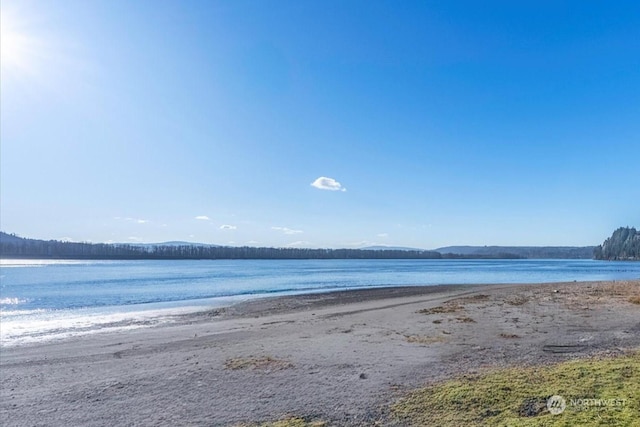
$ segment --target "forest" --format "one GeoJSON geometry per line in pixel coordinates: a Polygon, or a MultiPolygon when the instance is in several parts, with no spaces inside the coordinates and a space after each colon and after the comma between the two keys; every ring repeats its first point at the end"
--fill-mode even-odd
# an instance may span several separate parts
{"type": "Polygon", "coordinates": [[[5,233],[0,233],[0,257],[7,258],[54,259],[209,259],[441,259],[442,255],[436,251],[416,250],[372,250],[350,249],[324,249],[216,246],[186,244],[182,245],[166,245],[100,244],[27,239],[5,233]]]}
{"type": "Polygon", "coordinates": [[[600,260],[640,260],[640,233],[634,227],[621,227],[614,231],[611,237],[607,238],[602,245],[597,246],[594,251],[594,258],[600,260]]]}
{"type": "MultiPolygon", "coordinates": [[[[238,247],[195,244],[148,244],[142,245],[75,242],[31,239],[0,232],[0,258],[52,259],[116,259],[121,260],[132,259],[252,259],[514,259],[537,258],[539,254],[531,249],[545,249],[550,259],[548,248],[523,248],[529,250],[524,251],[517,247],[490,247],[492,251],[475,251],[471,253],[462,253],[455,251],[455,247],[442,248],[437,250],[369,249],[312,249],[308,248],[238,247]]],[[[635,228],[620,227],[602,244],[593,248],[593,258],[600,260],[640,260],[640,233],[635,228]]],[[[563,258],[583,258],[585,248],[560,248],[563,258]],[[570,249],[574,252],[566,252],[570,249]]]]}

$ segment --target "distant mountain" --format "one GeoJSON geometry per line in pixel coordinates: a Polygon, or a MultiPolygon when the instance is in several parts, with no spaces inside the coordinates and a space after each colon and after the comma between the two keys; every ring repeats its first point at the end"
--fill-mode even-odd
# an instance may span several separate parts
{"type": "Polygon", "coordinates": [[[640,232],[634,228],[626,227],[621,227],[614,231],[611,237],[607,238],[603,244],[597,247],[594,252],[594,258],[602,260],[640,260],[640,232]]]}
{"type": "Polygon", "coordinates": [[[442,254],[453,254],[467,256],[485,256],[494,257],[506,255],[510,255],[522,258],[533,259],[589,259],[593,258],[595,246],[576,247],[570,246],[449,246],[436,249],[436,251],[442,254]]]}

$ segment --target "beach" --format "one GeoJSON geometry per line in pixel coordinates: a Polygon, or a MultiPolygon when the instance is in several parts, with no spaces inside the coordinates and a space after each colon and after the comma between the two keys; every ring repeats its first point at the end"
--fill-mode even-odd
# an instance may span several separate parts
{"type": "Polygon", "coordinates": [[[295,416],[340,426],[401,425],[389,415],[389,406],[408,392],[426,384],[503,367],[551,364],[575,358],[627,354],[640,346],[640,279],[614,282],[580,282],[521,285],[458,285],[369,289],[259,299],[224,308],[179,316],[170,323],[128,331],[97,333],[52,342],[4,348],[0,357],[1,381],[0,424],[7,426],[113,426],[179,425],[226,426],[249,425],[295,416]]]}

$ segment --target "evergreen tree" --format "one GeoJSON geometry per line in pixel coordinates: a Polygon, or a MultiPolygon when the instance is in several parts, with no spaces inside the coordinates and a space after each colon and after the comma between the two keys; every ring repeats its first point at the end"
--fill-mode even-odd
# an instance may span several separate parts
{"type": "Polygon", "coordinates": [[[625,227],[621,227],[614,231],[611,237],[607,238],[602,245],[595,248],[594,253],[594,258],[600,260],[640,260],[640,233],[635,228],[625,227]]]}

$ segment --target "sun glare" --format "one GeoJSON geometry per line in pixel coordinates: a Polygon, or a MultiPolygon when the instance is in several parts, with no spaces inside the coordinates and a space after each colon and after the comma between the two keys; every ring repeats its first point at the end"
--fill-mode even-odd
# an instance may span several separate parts
{"type": "Polygon", "coordinates": [[[2,11],[0,18],[0,64],[3,70],[8,70],[15,69],[21,71],[26,71],[29,65],[28,62],[29,52],[33,41],[25,34],[19,31],[5,11],[2,11]]]}

